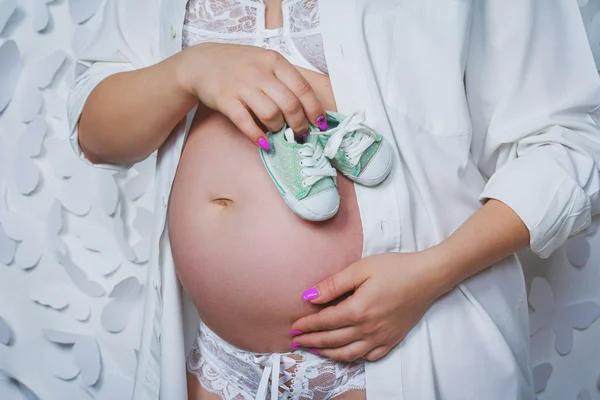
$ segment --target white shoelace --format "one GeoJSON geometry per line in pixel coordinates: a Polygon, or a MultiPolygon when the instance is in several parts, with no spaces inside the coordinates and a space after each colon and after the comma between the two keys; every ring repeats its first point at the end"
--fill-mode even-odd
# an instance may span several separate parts
{"type": "Polygon", "coordinates": [[[365,120],[365,115],[363,111],[352,115],[343,121],[336,127],[330,130],[322,132],[313,132],[313,134],[320,135],[326,135],[330,136],[329,140],[324,150],[325,156],[331,159],[335,157],[339,149],[342,149],[346,157],[352,166],[356,166],[365,150],[369,148],[374,143],[376,139],[375,135],[366,127],[362,124],[365,120]]]}
{"type": "MultiPolygon", "coordinates": [[[[325,155],[321,147],[312,143],[306,142],[299,151],[299,153],[302,157],[300,164],[304,167],[301,171],[302,175],[306,177],[303,181],[302,184],[307,187],[313,185],[324,177],[330,176],[333,177],[337,176],[336,170],[331,165],[325,155]]],[[[296,143],[292,129],[288,128],[285,132],[285,137],[288,142],[296,143]]]]}
{"type": "Polygon", "coordinates": [[[271,377],[271,399],[279,399],[279,387],[285,387],[285,384],[292,379],[292,374],[287,371],[296,364],[296,360],[287,356],[275,353],[276,354],[267,355],[256,358],[256,363],[264,367],[263,372],[255,400],[266,400],[269,376],[271,377]]]}

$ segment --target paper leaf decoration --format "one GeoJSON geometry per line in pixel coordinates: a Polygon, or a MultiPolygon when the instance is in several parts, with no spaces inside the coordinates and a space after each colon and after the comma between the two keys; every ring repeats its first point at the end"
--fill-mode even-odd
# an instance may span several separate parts
{"type": "Polygon", "coordinates": [[[66,100],[53,91],[49,90],[44,93],[46,109],[51,116],[59,120],[66,120],[67,116],[67,111],[66,100]]]}
{"type": "Polygon", "coordinates": [[[27,270],[36,267],[42,257],[43,250],[41,245],[38,241],[38,237],[33,235],[25,241],[19,243],[15,257],[15,262],[17,266],[24,270],[27,270]]]}
{"type": "Polygon", "coordinates": [[[99,297],[104,296],[105,292],[101,285],[94,281],[88,279],[84,271],[77,266],[68,256],[58,253],[57,258],[59,262],[63,267],[65,271],[77,288],[78,288],[84,293],[91,297],[99,297]]]}
{"type": "Polygon", "coordinates": [[[16,379],[10,374],[4,370],[0,370],[0,399],[7,400],[40,400],[38,396],[28,388],[25,384],[20,381],[16,379]]]}
{"type": "Polygon", "coordinates": [[[50,209],[48,213],[46,227],[48,247],[56,254],[66,254],[66,248],[60,237],[60,233],[63,227],[62,212],[62,207],[59,202],[55,200],[50,209]]]}
{"type": "Polygon", "coordinates": [[[107,331],[114,333],[120,332],[126,328],[131,313],[138,299],[142,292],[142,288],[136,277],[129,277],[120,282],[114,287],[109,296],[111,300],[104,308],[101,318],[102,324],[107,331]]]}
{"type": "Polygon", "coordinates": [[[98,174],[98,191],[97,196],[101,203],[102,207],[107,215],[111,216],[115,213],[118,203],[119,198],[118,187],[112,175],[103,171],[98,174]]]}
{"type": "Polygon", "coordinates": [[[544,363],[539,365],[538,365],[533,368],[533,376],[535,392],[538,393],[544,391],[551,376],[553,372],[553,366],[549,363],[544,363]]]}
{"type": "Polygon", "coordinates": [[[75,29],[75,31],[71,45],[72,50],[77,56],[81,55],[81,54],[89,43],[93,36],[91,31],[87,27],[79,25],[75,29]]]}
{"type": "Polygon", "coordinates": [[[45,142],[45,146],[48,156],[57,175],[63,178],[69,178],[73,176],[75,172],[81,169],[85,165],[77,157],[66,140],[62,140],[55,137],[49,137],[45,142]]]}
{"type": "Polygon", "coordinates": [[[40,171],[32,160],[28,158],[24,158],[17,156],[14,160],[13,169],[13,173],[16,185],[20,193],[24,195],[29,195],[37,188],[41,180],[40,171]]]}
{"type": "Polygon", "coordinates": [[[131,169],[138,173],[129,179],[124,183],[123,190],[124,194],[131,200],[136,200],[142,196],[147,189],[154,175],[154,170],[156,161],[154,157],[149,157],[144,160],[131,169]]]}
{"type": "Polygon", "coordinates": [[[93,393],[96,400],[131,400],[133,393],[134,383],[133,379],[129,379],[113,373],[108,373],[103,377],[101,390],[93,393]]]}
{"type": "Polygon", "coordinates": [[[36,157],[40,155],[42,148],[43,142],[47,132],[47,126],[44,118],[41,114],[32,121],[32,122],[28,124],[23,132],[19,137],[17,144],[17,155],[20,157],[36,157]]]}
{"type": "Polygon", "coordinates": [[[11,336],[12,338],[11,330],[6,321],[0,316],[0,344],[6,345],[7,346],[11,344],[11,336]]]}
{"type": "Polygon", "coordinates": [[[92,337],[83,335],[47,329],[43,329],[43,333],[47,340],[55,344],[68,345],[72,345],[72,355],[74,363],[80,371],[83,382],[91,387],[98,382],[102,368],[99,347],[96,339],[92,337]]]}
{"type": "Polygon", "coordinates": [[[69,381],[75,379],[80,373],[80,369],[75,363],[71,354],[60,351],[47,349],[45,354],[47,366],[53,373],[57,377],[62,380],[69,381]]]}
{"type": "Polygon", "coordinates": [[[52,309],[65,312],[78,321],[84,321],[88,320],[91,312],[89,303],[74,291],[71,286],[61,285],[51,286],[46,285],[32,290],[30,297],[34,302],[52,309]]]}
{"type": "Polygon", "coordinates": [[[560,355],[565,355],[571,352],[573,344],[573,329],[587,329],[600,315],[600,304],[593,302],[582,302],[560,307],[556,303],[550,286],[546,280],[537,276],[532,281],[530,293],[530,304],[534,311],[530,316],[530,329],[532,335],[542,328],[552,328],[555,335],[555,342],[556,350],[560,355]]]}
{"type": "Polygon", "coordinates": [[[44,31],[48,27],[50,19],[50,15],[47,4],[50,1],[46,0],[30,0],[31,7],[30,11],[32,24],[35,31],[39,32],[44,31]]]}
{"type": "Polygon", "coordinates": [[[89,177],[85,174],[77,174],[63,182],[62,189],[59,195],[59,198],[64,208],[75,215],[84,216],[90,212],[93,202],[95,193],[94,188],[94,181],[89,179],[89,177]]]}
{"type": "Polygon", "coordinates": [[[17,45],[14,41],[8,40],[0,45],[0,113],[3,112],[11,101],[16,87],[22,72],[23,64],[17,45]]]}
{"type": "Polygon", "coordinates": [[[150,257],[151,243],[153,223],[153,213],[149,210],[142,207],[137,208],[136,216],[133,223],[135,229],[142,238],[139,243],[135,245],[136,261],[140,263],[148,261],[150,257]]]}
{"type": "Polygon", "coordinates": [[[76,233],[84,247],[94,252],[91,256],[95,260],[94,264],[100,273],[104,275],[109,275],[116,271],[121,266],[122,258],[120,251],[113,235],[106,230],[94,227],[90,225],[79,228],[76,233]]]}
{"type": "Polygon", "coordinates": [[[583,237],[575,237],[570,239],[566,242],[565,247],[567,258],[571,264],[577,267],[584,267],[587,263],[590,257],[591,251],[591,247],[587,239],[583,237]]]}
{"type": "Polygon", "coordinates": [[[43,101],[41,90],[51,85],[59,69],[64,63],[66,59],[66,54],[63,50],[58,50],[43,58],[27,69],[22,78],[22,82],[18,88],[15,100],[18,104],[20,114],[22,122],[30,122],[39,114],[43,101]]]}
{"type": "Polygon", "coordinates": [[[122,254],[125,258],[127,260],[131,262],[135,262],[136,258],[135,254],[125,235],[125,229],[124,222],[120,213],[121,212],[116,212],[113,220],[114,236],[120,249],[122,254]]]}
{"type": "Polygon", "coordinates": [[[577,400],[593,400],[589,392],[585,389],[584,389],[580,391],[577,397],[577,400]]]}
{"type": "Polygon", "coordinates": [[[101,2],[100,0],[68,0],[69,8],[72,19],[76,24],[80,24],[84,22],[90,18],[95,14],[98,9],[101,2]]]}
{"type": "Polygon", "coordinates": [[[12,263],[14,259],[16,250],[16,243],[14,240],[7,236],[1,224],[0,226],[0,264],[8,265],[12,263]]]}
{"type": "MultiPolygon", "coordinates": [[[[0,2],[0,33],[2,33],[8,22],[16,10],[17,6],[17,0],[4,0],[0,2]]],[[[0,108],[0,112],[2,111],[0,108]]]]}

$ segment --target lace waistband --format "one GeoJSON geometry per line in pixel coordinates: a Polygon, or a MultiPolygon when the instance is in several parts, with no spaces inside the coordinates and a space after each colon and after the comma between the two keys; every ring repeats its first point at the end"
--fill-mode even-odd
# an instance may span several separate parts
{"type": "Polygon", "coordinates": [[[197,340],[188,358],[188,370],[196,375],[205,389],[220,396],[225,400],[247,400],[284,399],[289,400],[304,399],[327,400],[347,391],[365,389],[364,366],[363,362],[343,363],[333,361],[302,350],[285,353],[252,353],[238,348],[226,342],[209,329],[205,324],[200,323],[197,340]],[[269,378],[271,381],[269,391],[269,378]]]}

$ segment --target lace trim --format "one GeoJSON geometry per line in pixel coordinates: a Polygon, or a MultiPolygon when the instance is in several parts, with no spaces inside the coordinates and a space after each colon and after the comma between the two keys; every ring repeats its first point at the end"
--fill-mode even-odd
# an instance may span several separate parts
{"type": "Polygon", "coordinates": [[[188,0],[183,33],[183,48],[206,42],[253,45],[273,50],[292,58],[290,62],[296,59],[295,54],[304,59],[299,61],[298,65],[303,66],[306,62],[315,69],[323,73],[328,74],[321,36],[319,32],[320,21],[319,17],[318,0],[284,0],[284,26],[280,34],[276,36],[269,35],[264,28],[264,5],[262,0],[188,0]]]}
{"type": "MultiPolygon", "coordinates": [[[[224,341],[202,324],[201,324],[196,341],[188,357],[187,369],[196,376],[204,389],[219,396],[225,400],[254,400],[262,375],[261,360],[270,355],[250,353],[236,348],[224,341]]],[[[364,362],[342,363],[319,357],[308,352],[293,352],[281,355],[295,360],[295,364],[287,370],[286,374],[281,373],[279,400],[288,400],[311,399],[318,400],[328,400],[352,390],[365,390],[364,362]]],[[[269,393],[266,399],[270,399],[269,393]]]]}
{"type": "Polygon", "coordinates": [[[307,0],[289,5],[289,20],[290,26],[289,28],[290,32],[304,32],[319,28],[320,24],[318,2],[317,0],[307,0]]]}

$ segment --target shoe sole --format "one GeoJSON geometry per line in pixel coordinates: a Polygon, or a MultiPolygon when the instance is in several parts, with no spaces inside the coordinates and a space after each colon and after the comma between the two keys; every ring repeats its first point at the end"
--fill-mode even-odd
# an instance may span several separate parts
{"type": "MultiPolygon", "coordinates": [[[[366,178],[357,177],[347,174],[343,174],[354,182],[363,186],[369,187],[373,187],[378,185],[384,181],[388,176],[391,172],[393,163],[393,158],[390,151],[389,161],[385,168],[384,173],[377,177],[365,179],[366,178]]],[[[383,145],[389,146],[389,144],[385,144],[383,145]]]]}
{"type": "Polygon", "coordinates": [[[270,167],[264,155],[264,151],[260,150],[259,152],[264,166],[283,199],[289,208],[297,215],[306,220],[316,222],[324,221],[329,219],[336,215],[339,209],[339,202],[336,208],[329,213],[323,214],[318,214],[310,210],[303,205],[300,200],[297,199],[293,196],[287,194],[278,182],[276,178],[271,171],[270,167]]]}

